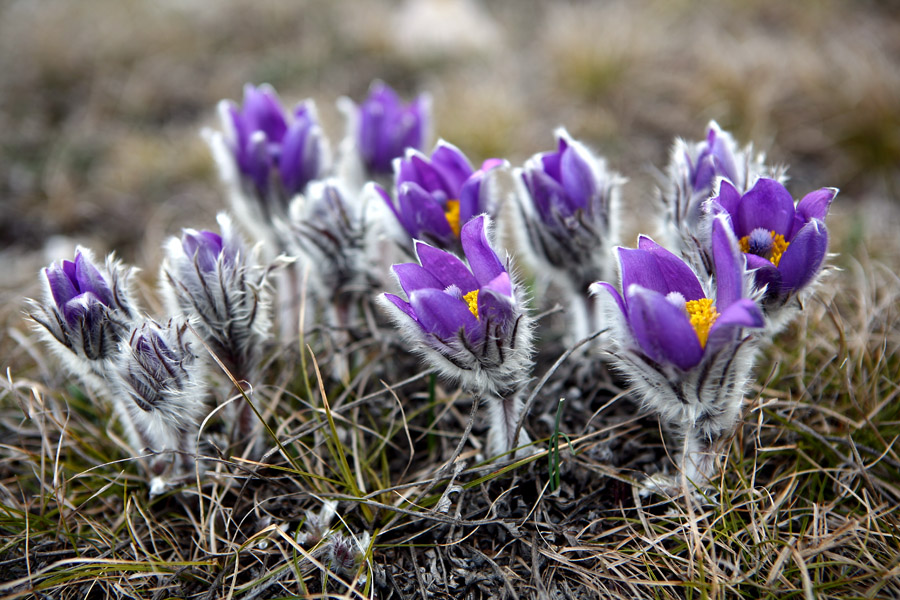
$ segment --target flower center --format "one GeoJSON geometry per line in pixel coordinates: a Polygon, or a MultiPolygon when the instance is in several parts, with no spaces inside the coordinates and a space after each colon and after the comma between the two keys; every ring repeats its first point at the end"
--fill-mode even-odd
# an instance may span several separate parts
{"type": "Polygon", "coordinates": [[[447,200],[444,209],[445,216],[450,227],[458,239],[460,233],[460,208],[458,200],[447,200]]]}
{"type": "Polygon", "coordinates": [[[712,299],[706,298],[689,301],[685,303],[685,309],[687,310],[691,324],[696,332],[702,348],[705,348],[710,330],[713,325],[719,316],[712,299]]]}
{"type": "Polygon", "coordinates": [[[478,311],[478,294],[480,290],[476,289],[469,292],[462,297],[467,303],[468,307],[471,312],[477,319],[479,318],[478,311]]]}
{"type": "Polygon", "coordinates": [[[785,240],[784,236],[773,231],[768,231],[762,228],[756,228],[749,235],[742,237],[739,241],[740,250],[745,253],[752,254],[762,257],[768,260],[777,268],[783,254],[789,246],[789,242],[785,240]]]}

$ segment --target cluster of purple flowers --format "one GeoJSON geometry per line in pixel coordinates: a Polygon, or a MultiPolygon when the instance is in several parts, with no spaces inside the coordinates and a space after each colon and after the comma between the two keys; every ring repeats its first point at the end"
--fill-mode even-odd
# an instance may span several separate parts
{"type": "Polygon", "coordinates": [[[515,275],[517,265],[534,274],[536,296],[551,288],[568,306],[568,341],[574,342],[604,332],[592,347],[628,380],[645,405],[657,412],[682,446],[680,468],[692,480],[702,485],[715,473],[717,445],[736,425],[758,345],[785,325],[818,279],[827,255],[828,236],[824,221],[837,190],[823,187],[796,203],[784,184],[784,175],[712,122],[702,142],[675,142],[663,189],[659,244],[642,235],[635,248],[619,247],[623,178],[585,145],[560,128],[553,150],[536,154],[518,168],[499,158],[488,158],[478,167],[457,147],[440,139],[429,155],[424,152],[431,127],[429,97],[421,96],[407,104],[389,87],[377,81],[361,105],[343,98],[339,104],[347,116],[348,132],[334,161],[310,99],[286,112],[272,87],[247,85],[242,106],[226,100],[220,106],[223,131],[206,133],[238,221],[260,244],[249,250],[226,215],[219,216],[219,232],[188,229],[168,242],[160,279],[169,319],[164,325],[140,315],[127,282],[132,272],[113,259],[98,268],[87,251],[45,269],[46,299],[32,304],[32,317],[74,372],[112,399],[136,449],[168,450],[181,457],[174,468],[185,471],[196,449],[199,420],[205,416],[207,351],[238,386],[242,400],[234,403],[233,441],[253,442],[258,432],[249,393],[262,376],[261,357],[270,337],[270,303],[279,302],[274,318],[289,323],[288,332],[303,326],[289,317],[303,279],[312,274],[311,298],[343,347],[358,317],[376,297],[392,317],[409,349],[420,354],[435,369],[489,406],[491,455],[522,456],[533,444],[522,426],[522,395],[531,376],[537,325],[531,315],[528,293],[515,275]],[[274,264],[291,264],[278,279],[280,297],[273,297],[267,281],[274,264]],[[403,294],[383,293],[386,268],[387,261],[403,294]],[[260,245],[269,265],[258,259],[260,245]],[[515,242],[508,253],[502,240],[515,242]]]}

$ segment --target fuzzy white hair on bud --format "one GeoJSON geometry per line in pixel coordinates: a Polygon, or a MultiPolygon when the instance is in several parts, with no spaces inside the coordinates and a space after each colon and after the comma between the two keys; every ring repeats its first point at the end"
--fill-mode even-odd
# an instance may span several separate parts
{"type": "Polygon", "coordinates": [[[199,421],[206,412],[205,407],[207,364],[194,350],[200,343],[194,338],[185,319],[172,319],[163,325],[147,319],[132,328],[130,337],[122,342],[114,380],[118,391],[127,402],[128,411],[147,448],[158,455],[151,462],[151,473],[160,476],[175,477],[187,474],[195,463],[199,421]]]}

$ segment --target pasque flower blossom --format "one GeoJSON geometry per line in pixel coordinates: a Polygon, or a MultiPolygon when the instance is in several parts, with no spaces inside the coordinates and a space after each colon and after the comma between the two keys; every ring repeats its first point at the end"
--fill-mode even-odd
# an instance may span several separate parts
{"type": "Polygon", "coordinates": [[[96,266],[89,251],[83,248],[77,248],[74,261],[64,260],[42,270],[45,287],[45,303],[31,301],[31,317],[41,325],[46,339],[59,349],[59,353],[75,373],[82,374],[88,373],[103,378],[107,369],[107,361],[115,357],[118,341],[127,333],[130,323],[138,314],[129,285],[133,269],[124,266],[111,255],[102,270],[96,266]]]}
{"type": "Polygon", "coordinates": [[[836,188],[822,188],[806,195],[796,206],[790,193],[780,182],[761,177],[748,192],[742,193],[727,181],[723,181],[717,196],[711,200],[710,211],[726,214],[747,260],[747,268],[754,271],[756,288],[764,289],[763,304],[769,319],[783,324],[783,315],[779,314],[788,301],[804,291],[815,281],[822,268],[828,248],[828,234],[824,221],[831,203],[838,193],[836,188]]]}
{"type": "MultiPolygon", "coordinates": [[[[239,381],[253,383],[257,374],[262,348],[269,336],[269,292],[266,281],[268,271],[257,263],[255,254],[247,249],[225,213],[217,217],[221,233],[184,229],[181,238],[172,237],[165,246],[166,256],[160,272],[161,287],[170,315],[183,315],[191,319],[199,335],[225,367],[239,381]]],[[[252,428],[254,416],[250,408],[242,404],[235,428],[241,437],[247,436],[252,428]]]]}
{"type": "Polygon", "coordinates": [[[393,89],[382,81],[374,81],[366,99],[358,106],[348,99],[340,99],[339,106],[346,114],[349,124],[349,137],[366,171],[372,175],[390,175],[393,171],[393,160],[404,157],[407,147],[422,151],[431,126],[430,97],[423,93],[408,103],[404,103],[393,89]]]}
{"type": "Polygon", "coordinates": [[[710,453],[717,442],[731,431],[739,417],[745,384],[752,366],[753,343],[742,331],[763,327],[764,321],[760,309],[747,295],[748,283],[742,256],[725,218],[719,216],[712,223],[712,254],[715,270],[715,285],[704,286],[692,269],[679,258],[646,237],[640,237],[637,249],[618,249],[623,295],[606,281],[593,284],[592,291],[606,301],[607,315],[612,328],[612,363],[630,379],[647,405],[659,413],[663,424],[672,430],[684,444],[682,467],[689,478],[700,484],[712,474],[716,462],[710,453]]]}
{"type": "Polygon", "coordinates": [[[537,154],[515,172],[523,224],[528,237],[528,253],[540,267],[549,268],[557,280],[566,285],[566,294],[583,305],[575,316],[572,328],[576,339],[586,337],[597,324],[592,322],[590,307],[583,296],[592,282],[613,276],[612,249],[617,243],[620,188],[625,179],[606,168],[605,160],[596,157],[581,143],[572,139],[563,128],[556,131],[558,150],[537,154]]]}
{"type": "Polygon", "coordinates": [[[304,189],[309,182],[322,176],[329,166],[330,158],[328,143],[318,122],[315,107],[311,100],[299,103],[290,114],[285,112],[274,90],[269,85],[255,86],[247,84],[244,89],[243,105],[239,106],[225,99],[218,105],[224,132],[205,132],[223,179],[230,188],[232,203],[241,220],[250,219],[257,228],[270,233],[271,219],[285,216],[290,199],[304,189]]]}
{"type": "Polygon", "coordinates": [[[108,386],[119,352],[119,343],[128,336],[131,325],[139,314],[130,283],[135,270],[122,264],[111,255],[101,267],[96,264],[89,250],[77,248],[74,261],[64,260],[42,269],[45,301],[29,300],[29,316],[39,325],[37,329],[47,344],[54,350],[70,373],[79,378],[92,390],[111,402],[133,449],[138,452],[144,443],[133,422],[126,403],[108,386]]]}
{"type": "MultiPolygon", "coordinates": [[[[392,269],[407,297],[407,301],[393,294],[385,294],[385,305],[390,309],[401,331],[417,351],[446,376],[460,381],[467,390],[480,397],[488,397],[492,425],[491,448],[496,456],[514,448],[513,438],[522,404],[517,395],[518,389],[529,375],[531,367],[532,337],[530,320],[525,311],[521,289],[513,282],[507,269],[492,248],[487,237],[488,218],[482,215],[466,223],[461,230],[461,243],[469,266],[451,253],[420,242],[415,243],[419,263],[396,264],[392,269]]],[[[523,432],[519,437],[519,445],[529,442],[523,432]]]]}
{"type": "Polygon", "coordinates": [[[494,214],[498,205],[496,195],[486,178],[489,171],[506,163],[499,159],[488,159],[478,171],[474,170],[465,155],[453,145],[440,140],[430,158],[415,150],[408,150],[405,158],[395,161],[395,181],[396,203],[382,187],[375,187],[411,239],[420,239],[440,247],[454,249],[458,248],[461,229],[472,217],[483,213],[494,214]]]}

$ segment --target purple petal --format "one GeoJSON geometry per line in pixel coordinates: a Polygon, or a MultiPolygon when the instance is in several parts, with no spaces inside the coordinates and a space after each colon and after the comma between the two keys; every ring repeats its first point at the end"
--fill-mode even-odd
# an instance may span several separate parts
{"type": "Polygon", "coordinates": [[[723,219],[719,217],[714,219],[712,233],[712,253],[715,266],[716,284],[717,289],[716,302],[720,310],[725,309],[742,297],[743,287],[744,259],[739,249],[733,233],[723,219]]]}
{"type": "Polygon", "coordinates": [[[511,299],[513,296],[513,286],[509,274],[505,271],[503,271],[495,278],[483,286],[481,289],[488,291],[497,295],[506,297],[511,299]]]}
{"type": "Polygon", "coordinates": [[[413,153],[405,162],[409,163],[412,175],[408,181],[416,183],[429,193],[438,192],[442,194],[448,199],[457,195],[459,187],[450,188],[434,165],[421,155],[417,153],[413,153]]]}
{"type": "Polygon", "coordinates": [[[444,290],[445,286],[428,271],[416,263],[393,264],[392,268],[401,286],[408,297],[414,290],[429,288],[444,290]]]}
{"type": "Polygon", "coordinates": [[[475,340],[480,339],[483,335],[480,323],[472,313],[465,301],[456,298],[439,290],[429,289],[422,289],[413,292],[410,298],[410,304],[424,330],[445,339],[456,335],[464,327],[468,338],[475,340]]]}
{"type": "Polygon", "coordinates": [[[464,225],[476,215],[484,212],[481,200],[481,190],[484,178],[484,172],[477,172],[464,183],[459,194],[459,222],[464,225]]]}
{"type": "Polygon", "coordinates": [[[736,330],[743,328],[761,328],[764,324],[764,319],[760,308],[751,299],[743,298],[728,306],[719,316],[716,321],[710,329],[707,344],[707,351],[713,352],[723,344],[733,340],[736,334],[736,330]]]}
{"type": "Polygon", "coordinates": [[[315,148],[310,147],[309,140],[313,124],[308,121],[295,120],[288,129],[282,143],[279,161],[279,169],[284,187],[288,194],[292,196],[302,190],[311,178],[308,172],[310,165],[310,154],[315,153],[315,148]]]}
{"type": "Polygon", "coordinates": [[[263,131],[271,142],[280,143],[287,129],[287,125],[283,110],[273,90],[263,86],[257,88],[248,83],[244,89],[243,117],[250,133],[257,131],[263,131]]]}
{"type": "Polygon", "coordinates": [[[703,348],[684,308],[675,305],[667,300],[664,295],[637,285],[628,288],[627,295],[628,320],[641,349],[648,357],[657,362],[670,363],[685,371],[697,365],[703,357],[703,348]]]}
{"type": "Polygon", "coordinates": [[[738,207],[741,201],[741,195],[731,182],[727,180],[722,180],[720,184],[718,196],[714,200],[731,216],[732,224],[737,222],[738,207]]]}
{"type": "Polygon", "coordinates": [[[766,298],[776,296],[780,294],[782,277],[778,270],[771,262],[764,258],[751,254],[744,254],[747,261],[747,270],[754,270],[754,284],[757,289],[761,289],[766,286],[766,298]]]}
{"type": "MultiPolygon", "coordinates": [[[[83,331],[90,331],[99,325],[103,319],[106,309],[104,305],[96,295],[91,292],[86,292],[76,296],[65,303],[61,308],[64,317],[68,324],[72,327],[80,326],[83,331]]],[[[93,335],[89,337],[97,337],[93,335]]]]}
{"type": "Polygon", "coordinates": [[[828,235],[824,222],[814,218],[799,231],[783,254],[779,263],[778,268],[782,278],[782,285],[785,292],[801,288],[811,281],[821,268],[827,251],[828,243],[828,235]]]}
{"type": "Polygon", "coordinates": [[[198,266],[202,272],[209,272],[214,271],[217,259],[223,248],[222,239],[218,234],[208,231],[199,232],[192,229],[184,229],[182,236],[182,247],[186,256],[197,261],[198,266]]]}
{"type": "Polygon", "coordinates": [[[422,266],[432,274],[440,283],[443,289],[455,284],[461,291],[463,295],[479,288],[479,283],[462,261],[452,253],[441,250],[422,242],[416,242],[415,247],[417,255],[422,266]]]}
{"type": "Polygon", "coordinates": [[[86,259],[83,254],[77,251],[75,259],[75,276],[78,287],[81,292],[93,292],[104,305],[111,306],[113,303],[113,295],[107,283],[97,268],[86,259]]]}
{"type": "Polygon", "coordinates": [[[732,181],[736,181],[736,175],[737,171],[730,145],[725,137],[731,137],[726,133],[718,132],[712,127],[710,131],[714,139],[711,145],[711,150],[717,174],[723,176],[732,181]]]}
{"type": "Polygon", "coordinates": [[[401,222],[407,230],[411,237],[417,238],[427,234],[444,243],[449,243],[455,239],[455,235],[448,221],[442,205],[429,193],[415,183],[407,182],[400,187],[399,194],[399,210],[401,217],[401,222]]]}
{"type": "Polygon", "coordinates": [[[757,228],[762,228],[786,236],[791,235],[795,212],[793,198],[785,187],[774,179],[760,178],[753,187],[741,199],[738,207],[735,232],[739,239],[745,236],[757,228]]]}
{"type": "Polygon", "coordinates": [[[555,221],[555,215],[560,214],[567,218],[575,213],[576,208],[569,198],[562,185],[541,170],[526,170],[523,174],[523,178],[530,193],[531,197],[541,219],[544,223],[551,224],[555,221]]]}
{"type": "Polygon", "coordinates": [[[71,264],[74,272],[74,264],[69,261],[63,261],[62,266],[53,263],[42,271],[47,279],[54,302],[60,308],[79,293],[74,284],[74,277],[70,278],[65,271],[66,263],[71,264]]]}
{"type": "Polygon", "coordinates": [[[252,134],[247,149],[247,169],[245,173],[254,183],[257,189],[261,194],[265,195],[268,189],[270,162],[267,139],[264,133],[258,131],[252,134]]]}
{"type": "Polygon", "coordinates": [[[556,152],[547,152],[537,155],[540,161],[542,170],[549,176],[557,182],[562,182],[561,160],[564,153],[569,147],[568,143],[565,138],[565,134],[557,132],[558,142],[558,147],[556,152]]]}
{"type": "Polygon", "coordinates": [[[460,150],[451,144],[441,141],[432,154],[431,161],[433,168],[437,171],[444,182],[445,187],[453,198],[457,198],[463,184],[474,172],[470,162],[460,150]]]}
{"type": "Polygon", "coordinates": [[[504,272],[495,279],[480,289],[478,297],[478,307],[479,317],[482,322],[489,321],[500,326],[505,330],[514,323],[515,308],[511,283],[508,273],[504,272]]]}
{"type": "Polygon", "coordinates": [[[389,293],[385,293],[384,297],[417,323],[418,321],[416,314],[411,305],[394,294],[389,293]]]}
{"type": "Polygon", "coordinates": [[[789,241],[794,238],[803,226],[812,219],[818,219],[823,221],[827,215],[831,203],[839,191],[835,188],[822,188],[808,194],[798,203],[794,220],[793,230],[788,240],[789,241]]]}
{"type": "Polygon", "coordinates": [[[822,188],[806,195],[798,204],[796,210],[807,221],[814,219],[824,220],[829,209],[831,203],[838,193],[838,188],[822,188]]]}
{"type": "Polygon", "coordinates": [[[234,131],[233,147],[231,149],[235,156],[239,169],[244,172],[248,167],[246,155],[250,137],[250,132],[245,121],[242,116],[238,107],[232,102],[228,100],[227,109],[234,131]]]}
{"type": "Polygon", "coordinates": [[[716,175],[715,160],[713,156],[704,153],[698,157],[698,161],[691,185],[694,190],[698,192],[709,189],[716,175]]]}
{"type": "Polygon", "coordinates": [[[603,292],[608,293],[615,301],[624,317],[627,313],[624,301],[622,297],[614,286],[606,282],[596,282],[590,285],[590,290],[593,295],[598,296],[603,292]]]}
{"type": "Polygon", "coordinates": [[[460,237],[462,247],[472,272],[479,285],[486,285],[500,275],[505,272],[503,265],[487,239],[485,217],[481,215],[471,220],[462,227],[460,237]]]}
{"type": "Polygon", "coordinates": [[[586,160],[577,152],[575,147],[570,147],[562,154],[561,167],[562,183],[571,202],[579,209],[586,210],[592,198],[596,192],[596,182],[590,166],[586,160]]]}
{"type": "Polygon", "coordinates": [[[633,283],[665,295],[675,290],[684,296],[686,301],[695,300],[706,297],[695,273],[679,258],[645,236],[640,236],[638,250],[619,248],[619,255],[622,277],[622,288],[627,291],[633,283]]]}

